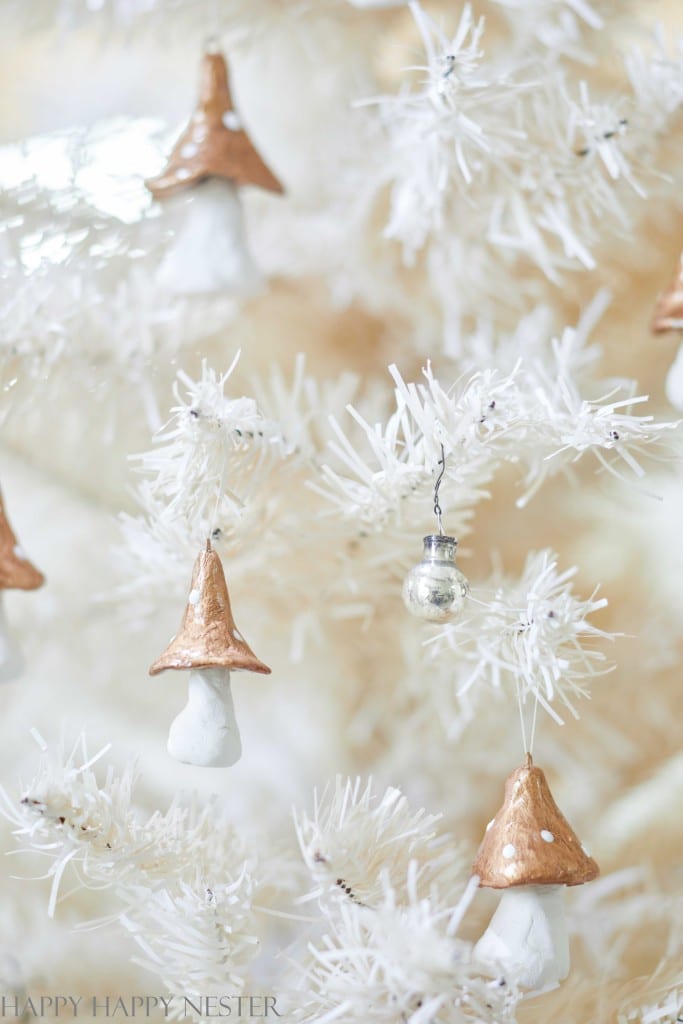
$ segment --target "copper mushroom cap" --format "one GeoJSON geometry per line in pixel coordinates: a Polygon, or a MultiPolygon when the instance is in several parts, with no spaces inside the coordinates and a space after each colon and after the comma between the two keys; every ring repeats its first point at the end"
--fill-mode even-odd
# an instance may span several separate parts
{"type": "Polygon", "coordinates": [[[32,590],[41,587],[45,581],[45,577],[24,555],[19,545],[5,513],[3,501],[0,494],[0,589],[15,589],[32,590]]]}
{"type": "Polygon", "coordinates": [[[206,52],[202,59],[200,99],[194,114],[176,142],[163,171],[157,176],[144,182],[155,198],[162,199],[188,186],[195,185],[206,178],[215,177],[226,179],[240,185],[254,185],[268,191],[282,193],[284,188],[264,162],[246,133],[240,126],[232,101],[225,58],[220,53],[206,52]]]}
{"type": "Polygon", "coordinates": [[[526,764],[512,772],[506,781],[504,803],[488,827],[471,870],[480,878],[480,886],[498,889],[526,885],[578,885],[592,880],[599,875],[599,866],[583,849],[580,842],[554,801],[543,771],[532,763],[528,754],[526,764]]]}
{"type": "Polygon", "coordinates": [[[235,671],[250,671],[269,675],[272,670],[259,660],[237,630],[232,614],[228,590],[220,558],[207,540],[206,549],[201,552],[194,565],[190,595],[179,632],[173,637],[166,650],[150,667],[149,674],[154,675],[168,669],[185,669],[223,667],[235,671]]]}
{"type": "Polygon", "coordinates": [[[665,333],[674,329],[683,327],[683,253],[680,258],[677,272],[674,278],[667,288],[661,293],[656,304],[651,324],[651,331],[655,334],[665,333]]]}

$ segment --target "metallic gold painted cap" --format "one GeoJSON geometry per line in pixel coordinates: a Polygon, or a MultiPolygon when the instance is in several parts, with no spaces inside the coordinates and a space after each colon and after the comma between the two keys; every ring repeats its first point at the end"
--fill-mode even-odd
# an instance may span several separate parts
{"type": "Polygon", "coordinates": [[[578,885],[592,880],[599,875],[599,866],[585,851],[576,835],[554,801],[543,771],[532,763],[528,754],[526,764],[512,772],[506,781],[503,805],[489,825],[471,871],[480,877],[480,886],[498,889],[524,885],[578,885]]]}
{"type": "Polygon", "coordinates": [[[655,334],[665,333],[671,330],[683,327],[683,253],[679,261],[679,265],[675,276],[667,288],[661,293],[656,304],[651,323],[651,331],[655,334]]]}
{"type": "Polygon", "coordinates": [[[17,539],[6,516],[2,498],[0,494],[0,589],[15,589],[32,590],[41,587],[45,581],[44,575],[26,558],[18,544],[17,539]]]}
{"type": "Polygon", "coordinates": [[[228,590],[220,558],[207,540],[206,548],[199,555],[194,566],[190,595],[179,632],[173,637],[166,650],[150,667],[149,674],[154,675],[168,669],[181,669],[224,667],[234,671],[250,671],[269,675],[271,670],[257,658],[237,629],[232,614],[228,590]]]}
{"type": "Polygon", "coordinates": [[[283,193],[283,187],[261,158],[246,132],[242,128],[232,102],[226,60],[220,52],[206,52],[202,57],[200,98],[194,114],[174,145],[165,167],[159,175],[146,181],[146,186],[158,200],[211,177],[223,178],[239,185],[254,185],[272,192],[283,193]]]}

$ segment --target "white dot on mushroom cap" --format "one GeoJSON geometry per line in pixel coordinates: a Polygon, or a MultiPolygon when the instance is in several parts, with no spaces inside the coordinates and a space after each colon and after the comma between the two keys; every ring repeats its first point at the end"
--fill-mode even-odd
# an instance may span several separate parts
{"type": "Polygon", "coordinates": [[[230,130],[235,131],[240,130],[241,126],[241,122],[239,117],[235,111],[229,111],[223,114],[222,119],[224,126],[230,130]]]}
{"type": "Polygon", "coordinates": [[[554,837],[553,833],[545,829],[540,832],[541,837],[546,843],[550,843],[554,842],[554,837]]]}
{"type": "Polygon", "coordinates": [[[488,823],[486,827],[486,832],[487,832],[492,828],[495,819],[491,819],[488,823]]]}
{"type": "Polygon", "coordinates": [[[190,592],[188,600],[191,605],[195,606],[199,603],[200,597],[199,590],[195,588],[190,592]]]}
{"type": "Polygon", "coordinates": [[[189,158],[195,156],[198,152],[198,146],[194,143],[191,142],[186,144],[181,148],[180,152],[182,157],[189,158]]]}
{"type": "Polygon", "coordinates": [[[516,850],[515,846],[512,844],[508,844],[503,847],[502,853],[504,858],[509,859],[515,856],[516,850]]]}
{"type": "Polygon", "coordinates": [[[19,545],[14,545],[13,552],[16,558],[26,560],[26,555],[24,549],[19,545]]]}
{"type": "Polygon", "coordinates": [[[179,168],[176,173],[176,175],[179,180],[183,180],[189,178],[191,174],[190,170],[186,168],[179,168]]]}

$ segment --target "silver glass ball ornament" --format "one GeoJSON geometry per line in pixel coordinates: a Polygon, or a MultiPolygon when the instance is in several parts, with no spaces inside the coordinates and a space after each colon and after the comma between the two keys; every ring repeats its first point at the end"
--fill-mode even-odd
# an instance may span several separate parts
{"type": "Polygon", "coordinates": [[[457,540],[453,537],[436,534],[423,537],[424,549],[422,561],[409,571],[405,579],[402,592],[405,605],[410,612],[417,617],[436,622],[442,622],[456,617],[462,611],[469,589],[468,580],[455,564],[457,540]]]}

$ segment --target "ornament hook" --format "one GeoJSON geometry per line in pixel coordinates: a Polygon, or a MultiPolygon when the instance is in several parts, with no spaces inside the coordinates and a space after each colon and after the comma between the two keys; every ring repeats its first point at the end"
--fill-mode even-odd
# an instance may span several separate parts
{"type": "Polygon", "coordinates": [[[441,443],[441,458],[438,463],[441,469],[435,482],[434,493],[434,513],[437,518],[439,531],[439,535],[443,537],[444,533],[442,522],[442,509],[439,500],[439,489],[445,473],[446,464],[445,463],[445,451],[443,443],[441,443]]]}

